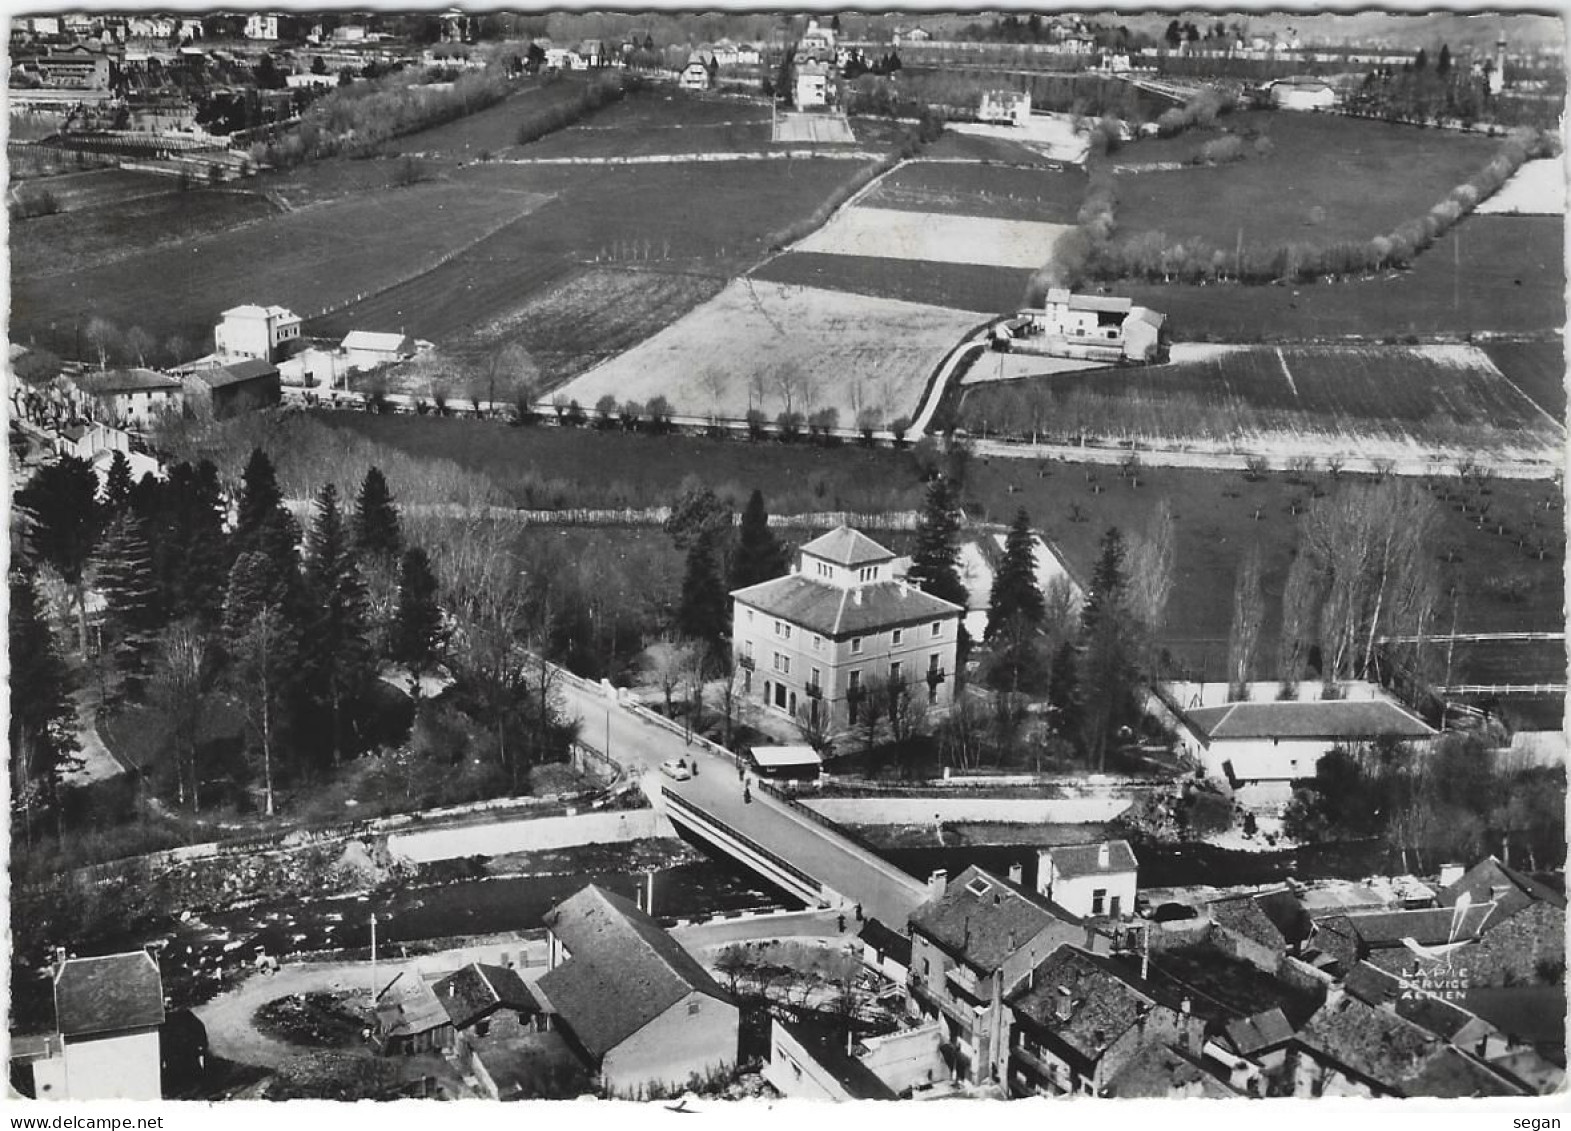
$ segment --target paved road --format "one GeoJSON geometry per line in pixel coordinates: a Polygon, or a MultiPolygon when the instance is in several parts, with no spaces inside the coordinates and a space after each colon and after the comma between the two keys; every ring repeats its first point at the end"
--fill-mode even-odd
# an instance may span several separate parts
{"type": "Polygon", "coordinates": [[[753,790],[747,803],[734,761],[699,742],[687,743],[682,736],[644,719],[592,689],[564,679],[562,689],[567,711],[583,719],[581,740],[645,776],[645,791],[657,800],[662,785],[757,842],[854,903],[861,902],[866,913],[899,930],[911,911],[925,899],[925,884],[759,790],[753,790]],[[683,757],[698,767],[697,775],[687,782],[675,782],[658,773],[659,763],[683,757]]]}

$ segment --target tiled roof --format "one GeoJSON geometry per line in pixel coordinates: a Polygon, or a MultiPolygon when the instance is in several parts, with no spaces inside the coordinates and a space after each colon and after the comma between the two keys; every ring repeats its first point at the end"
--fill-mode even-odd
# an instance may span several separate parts
{"type": "Polygon", "coordinates": [[[1013,885],[973,865],[947,884],[943,895],[912,912],[911,926],[977,971],[988,976],[1001,967],[1004,961],[1054,922],[1078,925],[1083,921],[1057,905],[1013,885]]]}
{"type": "Polygon", "coordinates": [[[1404,1082],[1402,1091],[1409,1096],[1435,1097],[1448,1099],[1521,1095],[1527,1090],[1513,1084],[1481,1062],[1447,1045],[1430,1059],[1421,1071],[1404,1082]]]}
{"type": "Polygon", "coordinates": [[[497,1089],[498,1098],[504,1100],[534,1098],[549,1100],[570,1099],[582,1093],[588,1085],[588,1075],[559,1032],[548,1031],[528,1034],[501,1042],[488,1042],[476,1048],[474,1054],[497,1089]]]}
{"type": "Polygon", "coordinates": [[[817,1026],[789,1023],[776,1018],[773,1024],[782,1026],[814,1061],[842,1086],[853,1100],[893,1100],[898,1098],[897,1094],[866,1065],[846,1052],[842,1039],[817,1026]]]}
{"type": "Polygon", "coordinates": [[[414,341],[406,335],[365,331],[350,331],[342,341],[342,348],[346,350],[360,350],[378,352],[401,353],[414,352],[414,341]]]}
{"type": "Polygon", "coordinates": [[[1250,894],[1216,900],[1207,905],[1207,912],[1213,923],[1264,946],[1281,951],[1286,949],[1287,940],[1281,931],[1250,894]]]}
{"type": "Polygon", "coordinates": [[[261,378],[278,375],[277,367],[268,362],[260,360],[244,360],[196,370],[193,375],[199,378],[211,388],[219,388],[261,378]]]}
{"type": "Polygon", "coordinates": [[[848,525],[842,525],[810,541],[801,547],[801,552],[844,566],[852,567],[891,560],[894,556],[892,552],[848,525]]]}
{"type": "Polygon", "coordinates": [[[1016,1016],[1053,1035],[1081,1059],[1083,1069],[1095,1064],[1105,1051],[1154,1007],[1157,1003],[1079,948],[1065,943],[1054,950],[1047,960],[1036,969],[1030,987],[1009,999],[1016,1016]]]}
{"type": "Polygon", "coordinates": [[[1284,1044],[1292,1038],[1294,1029],[1279,1006],[1268,1010],[1230,1022],[1225,1027],[1225,1033],[1233,1048],[1242,1056],[1250,1056],[1284,1044]]]}
{"type": "Polygon", "coordinates": [[[897,581],[878,582],[847,588],[823,584],[796,573],[736,591],[731,595],[741,603],[832,638],[961,615],[965,611],[958,606],[930,595],[912,585],[897,581]]]}
{"type": "Polygon", "coordinates": [[[1253,898],[1255,903],[1276,927],[1288,944],[1295,945],[1308,938],[1313,929],[1313,921],[1299,897],[1292,891],[1284,888],[1276,891],[1257,893],[1253,898]]]}
{"type": "Polygon", "coordinates": [[[476,963],[472,963],[436,982],[433,990],[456,1028],[465,1028],[493,1008],[500,1007],[523,1011],[533,1011],[538,1008],[534,996],[516,972],[505,967],[476,963]]]}
{"type": "Polygon", "coordinates": [[[1387,700],[1354,700],[1245,702],[1189,710],[1184,715],[1194,729],[1209,740],[1226,739],[1282,738],[1368,739],[1386,735],[1413,738],[1433,736],[1434,730],[1411,713],[1387,700]]]}
{"type": "Polygon", "coordinates": [[[1084,294],[1074,294],[1063,288],[1051,288],[1046,296],[1045,303],[1067,305],[1070,309],[1117,313],[1128,313],[1132,307],[1132,300],[1126,297],[1104,296],[1084,294]]]}
{"type": "Polygon", "coordinates": [[[704,968],[646,914],[624,899],[592,884],[547,913],[544,923],[573,955],[567,962],[539,978],[535,987],[551,1011],[559,1014],[590,1054],[599,1058],[694,991],[725,1001],[729,1000],[704,968]]]}
{"type": "Polygon", "coordinates": [[[137,951],[99,957],[67,959],[55,977],[54,992],[58,1032],[67,1038],[133,1030],[162,1024],[165,1016],[161,977],[156,963],[146,951],[137,951]]]}
{"type": "Polygon", "coordinates": [[[1091,843],[1054,846],[1041,850],[1043,854],[1050,856],[1059,875],[1072,878],[1100,874],[1110,874],[1136,871],[1139,866],[1129,844],[1124,839],[1105,842],[1108,847],[1108,865],[1104,867],[1098,866],[1100,843],[1091,843]]]}
{"type": "Polygon", "coordinates": [[[1444,1045],[1438,1038],[1392,1012],[1371,1006],[1350,994],[1324,1004],[1297,1035],[1299,1041],[1322,1057],[1350,1069],[1367,1080],[1392,1090],[1400,1090],[1402,1081],[1418,1074],[1444,1045]]]}
{"type": "Polygon", "coordinates": [[[1476,939],[1480,934],[1484,923],[1493,912],[1493,903],[1471,905],[1460,916],[1450,907],[1412,910],[1354,913],[1343,916],[1367,947],[1379,948],[1403,945],[1401,940],[1409,938],[1421,945],[1432,946],[1476,939]]]}
{"type": "Polygon", "coordinates": [[[428,982],[418,976],[406,976],[386,989],[375,1007],[381,1033],[384,1039],[425,1033],[451,1023],[446,1010],[428,982]]]}
{"type": "Polygon", "coordinates": [[[1496,914],[1489,924],[1491,928],[1536,902],[1545,902],[1562,909],[1566,907],[1565,897],[1532,878],[1506,866],[1492,855],[1475,865],[1457,881],[1441,890],[1437,899],[1443,906],[1452,907],[1465,892],[1474,904],[1493,900],[1497,905],[1496,914]]]}
{"type": "Polygon", "coordinates": [[[84,392],[92,394],[105,394],[157,390],[177,390],[182,387],[179,379],[145,368],[132,368],[128,369],[85,373],[73,379],[76,386],[84,392]]]}
{"type": "Polygon", "coordinates": [[[1160,1099],[1201,1097],[1208,1098],[1238,1097],[1239,1093],[1181,1050],[1170,1045],[1153,1043],[1143,1047],[1109,1079],[1102,1092],[1103,1097],[1126,1099],[1137,1098],[1160,1099]]]}

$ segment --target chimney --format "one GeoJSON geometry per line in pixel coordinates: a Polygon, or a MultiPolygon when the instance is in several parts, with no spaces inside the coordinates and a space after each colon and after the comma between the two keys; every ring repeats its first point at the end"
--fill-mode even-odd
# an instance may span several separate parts
{"type": "Polygon", "coordinates": [[[1192,1003],[1190,998],[1186,996],[1180,1000],[1180,1013],[1185,1016],[1191,1015],[1192,1010],[1192,1003]]]}
{"type": "Polygon", "coordinates": [[[1438,881],[1440,886],[1447,887],[1459,881],[1465,873],[1463,865],[1456,863],[1447,863],[1442,865],[1439,871],[1438,881]]]}
{"type": "Polygon", "coordinates": [[[929,899],[938,899],[944,895],[947,883],[947,870],[939,869],[931,872],[928,884],[929,899]]]}
{"type": "Polygon", "coordinates": [[[1059,985],[1056,989],[1054,1012],[1057,1019],[1063,1021],[1069,1020],[1072,1012],[1072,998],[1068,988],[1059,985]]]}
{"type": "Polygon", "coordinates": [[[1008,879],[1012,884],[1019,885],[1023,883],[1023,865],[1019,863],[1010,864],[1008,871],[1008,879]]]}
{"type": "Polygon", "coordinates": [[[1099,870],[1107,870],[1110,864],[1110,847],[1107,842],[1103,842],[1098,845],[1097,866],[1099,870]]]}
{"type": "Polygon", "coordinates": [[[852,598],[854,605],[860,607],[862,604],[862,592],[860,588],[852,589],[852,598]]]}

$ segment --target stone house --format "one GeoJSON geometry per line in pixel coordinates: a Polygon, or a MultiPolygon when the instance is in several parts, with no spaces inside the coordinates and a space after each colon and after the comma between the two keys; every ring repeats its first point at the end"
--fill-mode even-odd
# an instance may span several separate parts
{"type": "Polygon", "coordinates": [[[878,680],[905,686],[917,710],[942,711],[950,706],[962,607],[932,596],[894,576],[895,554],[849,526],[841,526],[803,545],[792,573],[733,592],[732,638],[743,696],[793,721],[800,711],[827,714],[831,731],[855,725],[859,703],[878,680]]]}
{"type": "Polygon", "coordinates": [[[501,1040],[536,1031],[540,1010],[537,1000],[517,973],[509,968],[475,962],[439,980],[431,987],[452,1025],[455,1046],[466,1061],[478,1043],[488,1040],[501,1040]]]}
{"type": "Polygon", "coordinates": [[[1240,1092],[1219,1078],[1200,1060],[1179,1046],[1163,1043],[1150,1043],[1143,1046],[1114,1073],[1100,1093],[1104,1098],[1127,1099],[1180,1099],[1193,1098],[1216,1099],[1236,1098],[1240,1092]]]}
{"type": "Polygon", "coordinates": [[[545,914],[551,968],[533,985],[534,992],[552,1025],[599,1078],[601,1088],[610,1095],[635,1097],[653,1086],[684,1086],[691,1078],[725,1074],[733,1069],[738,1057],[739,1010],[705,969],[649,916],[623,898],[592,884],[545,914]]]}
{"type": "Polygon", "coordinates": [[[1008,1087],[1011,1095],[1098,1095],[1143,1048],[1153,1044],[1173,1044],[1198,1057],[1205,1023],[1182,1005],[1165,1004],[1106,961],[1074,945],[1061,945],[1030,973],[1025,984],[1008,999],[1014,1027],[1009,1050],[1008,1087]]]}
{"type": "Polygon", "coordinates": [[[943,872],[935,873],[930,884],[931,898],[910,916],[911,964],[907,986],[910,1011],[941,1022],[945,1042],[953,1049],[957,1075],[973,1083],[1004,1080],[1007,1071],[1011,1020],[1007,996],[1027,979],[1033,969],[1062,943],[1090,941],[1090,933],[1080,918],[1040,896],[972,865],[950,883],[943,872]]]}
{"type": "Polygon", "coordinates": [[[149,369],[137,367],[120,370],[88,372],[71,379],[78,390],[91,400],[96,417],[116,427],[146,430],[161,414],[182,412],[184,400],[184,389],[180,379],[149,369]]]}

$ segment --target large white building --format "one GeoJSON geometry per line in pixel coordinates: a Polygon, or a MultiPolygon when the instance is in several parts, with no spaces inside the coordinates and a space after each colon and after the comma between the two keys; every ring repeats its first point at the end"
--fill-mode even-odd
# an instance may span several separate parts
{"type": "Polygon", "coordinates": [[[913,702],[928,710],[945,710],[952,700],[959,629],[964,609],[928,594],[894,575],[895,554],[849,526],[842,526],[802,546],[797,565],[790,574],[733,592],[733,645],[744,695],[793,720],[804,716],[825,720],[832,730],[855,724],[868,689],[893,683],[905,685],[913,702]]]}
{"type": "Polygon", "coordinates": [[[64,960],[55,972],[54,993],[58,1036],[50,1040],[45,1055],[31,1062],[34,1092],[37,1099],[94,1100],[158,1100],[162,1098],[160,1029],[165,1019],[162,983],[157,964],[146,951],[64,960]]]}
{"type": "Polygon", "coordinates": [[[299,338],[301,331],[301,318],[286,309],[276,305],[265,307],[249,303],[224,311],[214,333],[216,352],[227,360],[253,359],[277,363],[281,358],[282,350],[287,343],[299,338]]]}

